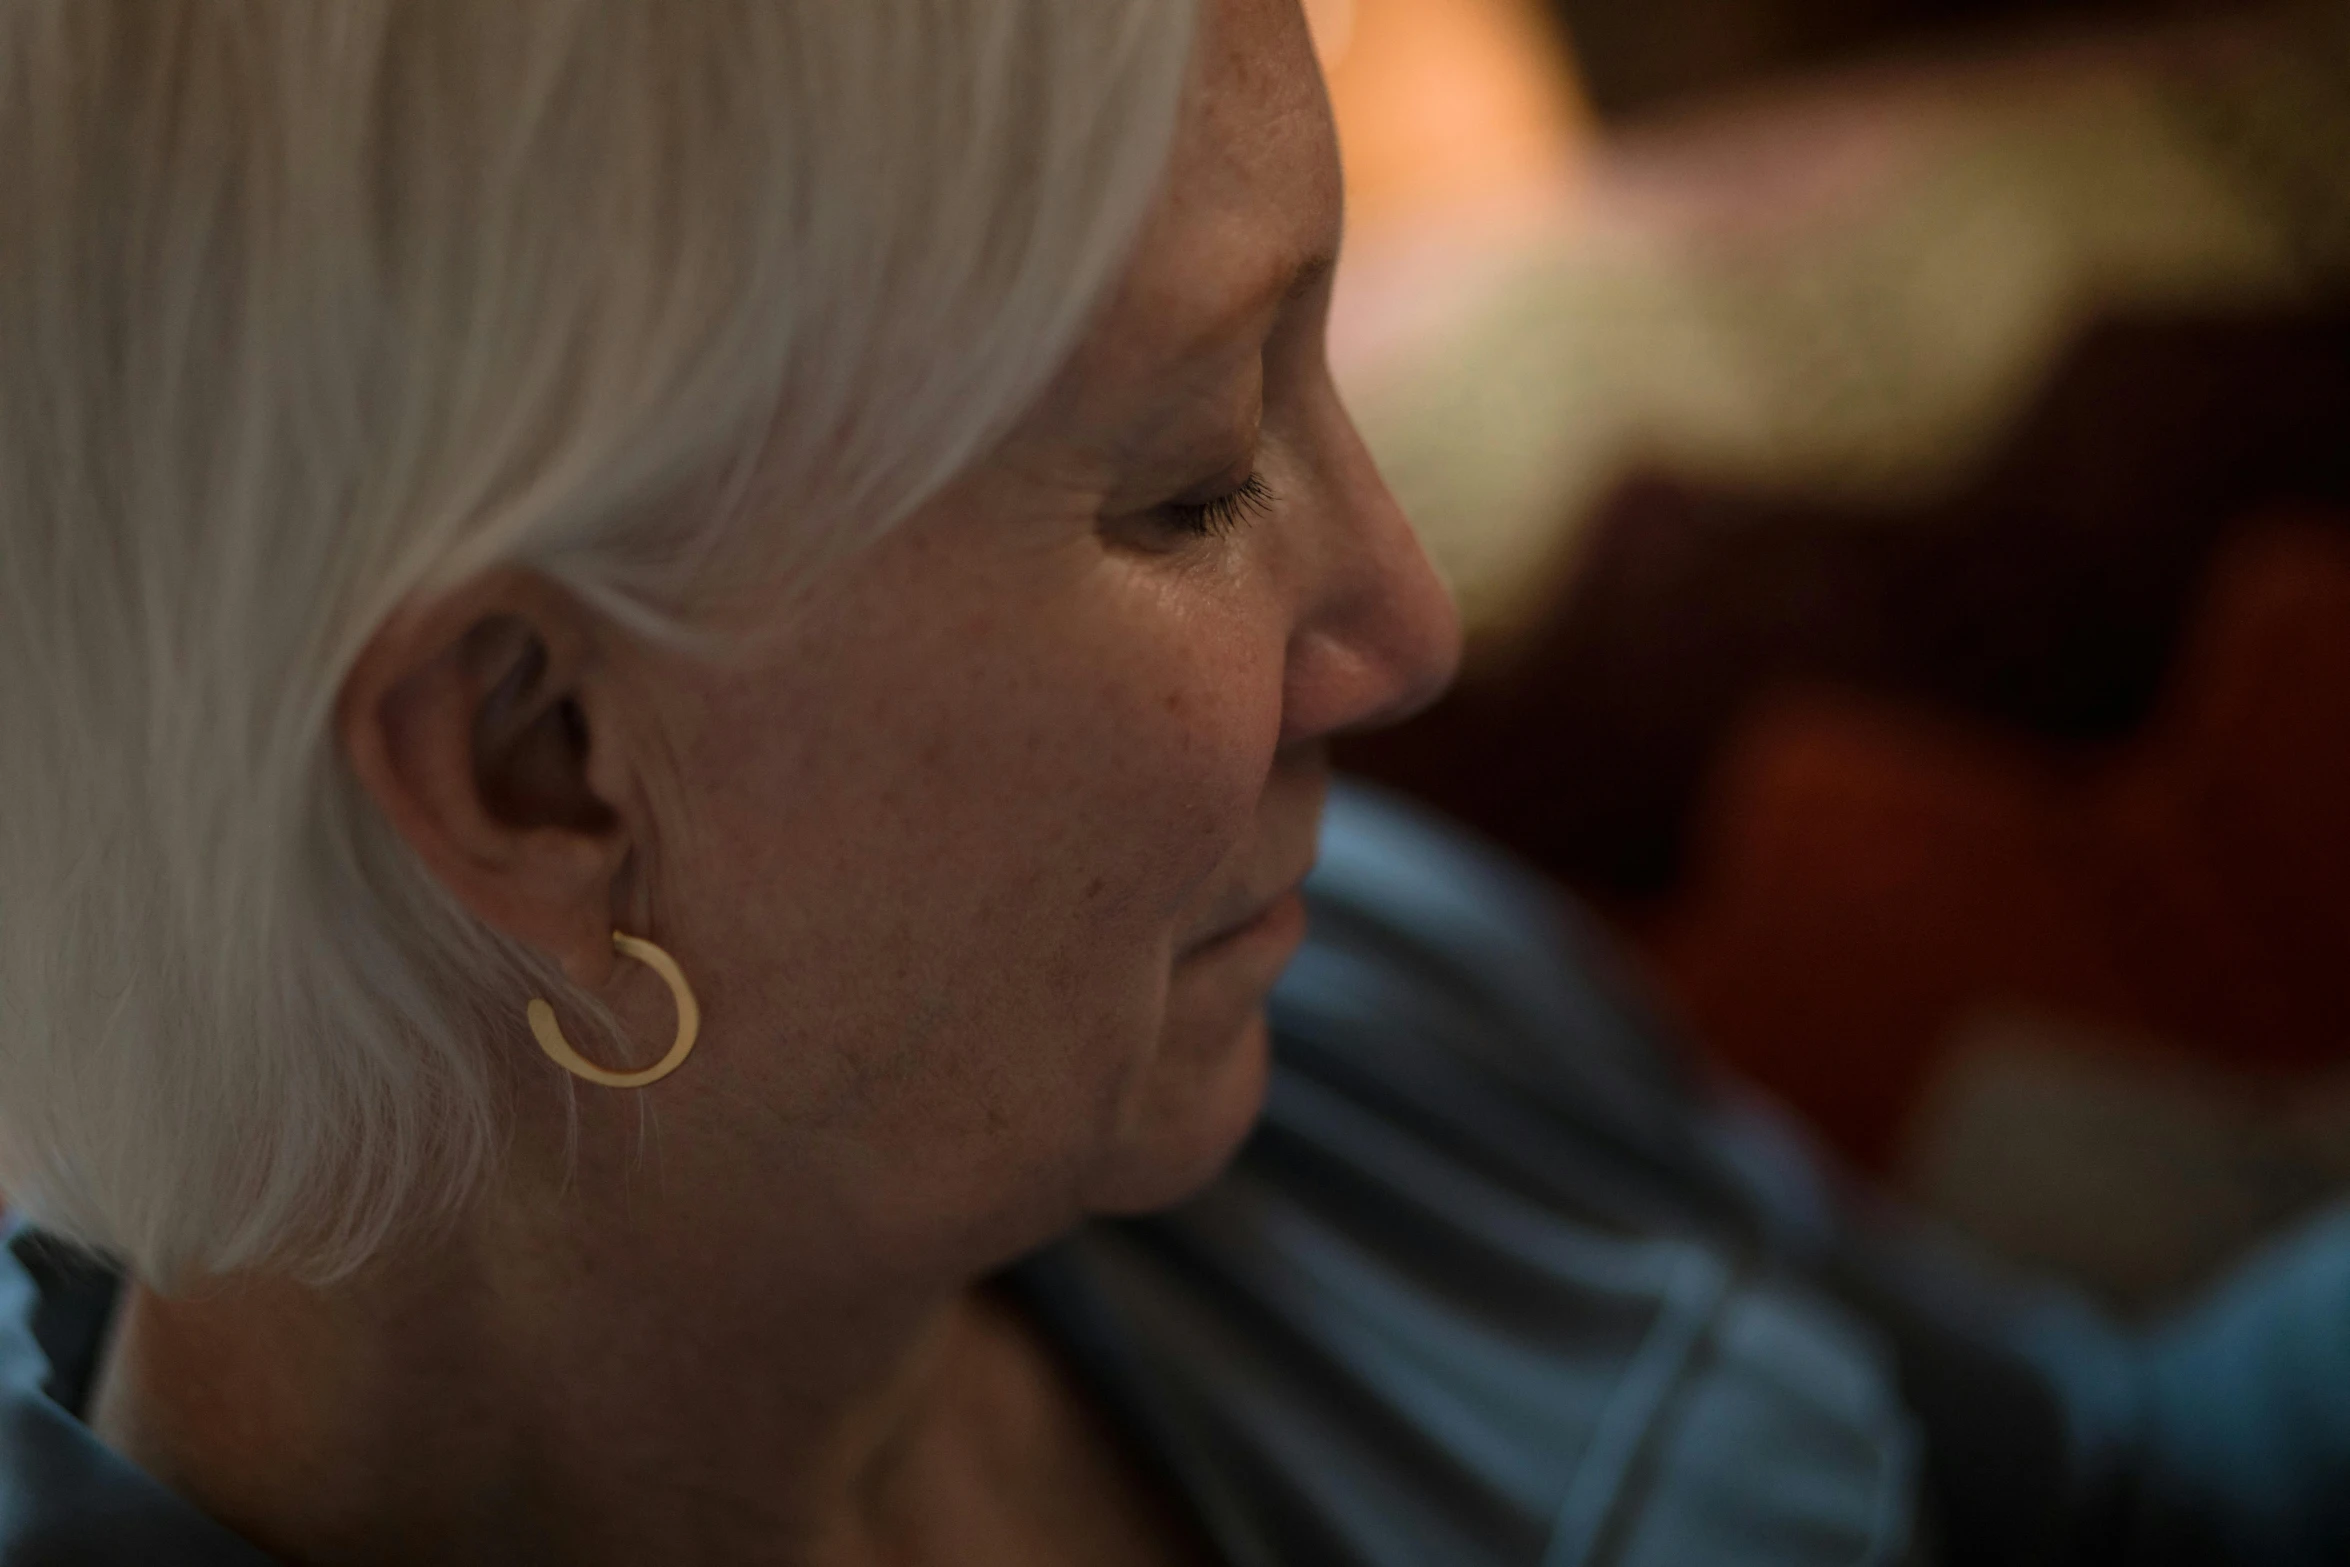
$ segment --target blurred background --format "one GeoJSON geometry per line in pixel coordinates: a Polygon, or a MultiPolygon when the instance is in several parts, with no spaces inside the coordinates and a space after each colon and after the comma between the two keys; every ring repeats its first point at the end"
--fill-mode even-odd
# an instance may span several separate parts
{"type": "Polygon", "coordinates": [[[1804,1114],[1846,1158],[2010,1258],[2063,1271],[2127,1312],[2161,1307],[2292,1216],[2350,1186],[2350,6],[2102,0],[1308,0],[1349,160],[1350,240],[1332,320],[1334,362],[1374,449],[1464,603],[1472,651],[1457,692],[1406,728],[1350,742],[1341,761],[1459,815],[1572,885],[1617,926],[1710,1056],[1804,1114]]]}

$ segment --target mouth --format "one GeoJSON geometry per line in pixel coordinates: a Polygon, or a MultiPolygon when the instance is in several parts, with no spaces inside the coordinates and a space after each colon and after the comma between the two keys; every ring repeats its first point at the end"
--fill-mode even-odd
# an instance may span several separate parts
{"type": "Polygon", "coordinates": [[[1271,942],[1291,942],[1302,935],[1306,919],[1301,878],[1276,895],[1183,949],[1180,960],[1186,961],[1271,942]]]}

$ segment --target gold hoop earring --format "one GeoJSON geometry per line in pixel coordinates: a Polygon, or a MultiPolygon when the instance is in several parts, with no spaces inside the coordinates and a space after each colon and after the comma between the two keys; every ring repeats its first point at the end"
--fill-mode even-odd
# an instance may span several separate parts
{"type": "Polygon", "coordinates": [[[564,1036],[551,1006],[544,998],[533,998],[525,1009],[529,1025],[542,1050],[554,1062],[576,1076],[604,1086],[627,1089],[644,1087],[670,1074],[688,1057],[698,1038],[700,1015],[697,999],[675,960],[661,946],[614,930],[612,940],[615,950],[652,968],[670,987],[678,1018],[676,1037],[667,1054],[653,1066],[635,1072],[617,1072],[595,1065],[579,1055],[564,1036]]]}

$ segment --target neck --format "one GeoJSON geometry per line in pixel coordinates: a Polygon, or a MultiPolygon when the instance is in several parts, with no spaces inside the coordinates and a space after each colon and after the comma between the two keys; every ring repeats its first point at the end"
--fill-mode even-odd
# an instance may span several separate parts
{"type": "Polygon", "coordinates": [[[95,1423],[109,1443],[264,1549],[303,1563],[542,1561],[852,1562],[904,1555],[936,1499],[969,1493],[940,1467],[970,1449],[945,1429],[973,1413],[974,1376],[1001,1330],[971,1281],[823,1272],[821,1243],[793,1252],[803,1266],[765,1267],[682,1226],[618,1226],[549,1244],[546,1229],[490,1215],[452,1237],[330,1288],[272,1279],[235,1281],[177,1300],[138,1290],[129,1299],[100,1391],[95,1423]]]}

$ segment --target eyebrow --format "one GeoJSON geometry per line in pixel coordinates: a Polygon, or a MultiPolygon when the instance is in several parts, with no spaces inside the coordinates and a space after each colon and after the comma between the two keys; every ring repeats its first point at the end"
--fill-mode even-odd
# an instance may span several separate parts
{"type": "Polygon", "coordinates": [[[1284,309],[1315,290],[1331,276],[1337,261],[1336,249],[1324,247],[1307,252],[1276,275],[1278,285],[1252,290],[1242,304],[1221,313],[1212,325],[1189,338],[1178,356],[1184,359],[1195,358],[1225,344],[1238,335],[1242,324],[1256,320],[1269,309],[1284,309]]]}

